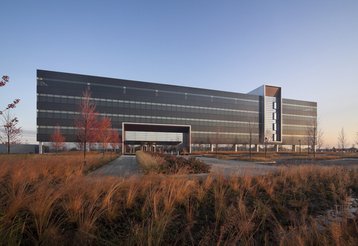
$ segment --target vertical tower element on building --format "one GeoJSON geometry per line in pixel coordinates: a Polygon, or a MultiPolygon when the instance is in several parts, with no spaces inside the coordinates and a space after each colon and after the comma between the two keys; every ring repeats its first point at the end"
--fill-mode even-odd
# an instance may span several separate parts
{"type": "Polygon", "coordinates": [[[281,87],[271,86],[267,85],[263,85],[252,91],[247,94],[257,95],[260,96],[260,108],[259,112],[260,126],[260,143],[272,143],[276,144],[278,143],[282,143],[282,98],[281,87]]]}

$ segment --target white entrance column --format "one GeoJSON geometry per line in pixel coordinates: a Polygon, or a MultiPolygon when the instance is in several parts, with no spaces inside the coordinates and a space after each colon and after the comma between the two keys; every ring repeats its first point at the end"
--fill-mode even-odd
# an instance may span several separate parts
{"type": "Polygon", "coordinates": [[[210,144],[210,151],[213,152],[214,150],[214,145],[212,144],[210,144]]]}
{"type": "Polygon", "coordinates": [[[278,152],[279,150],[279,145],[276,144],[274,147],[275,147],[275,152],[278,152]]]}

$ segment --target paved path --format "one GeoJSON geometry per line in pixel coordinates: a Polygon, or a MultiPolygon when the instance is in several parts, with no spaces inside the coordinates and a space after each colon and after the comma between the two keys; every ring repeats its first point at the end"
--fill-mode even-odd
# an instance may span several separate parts
{"type": "Polygon", "coordinates": [[[91,173],[91,175],[97,175],[116,176],[120,176],[125,177],[139,174],[139,168],[138,164],[136,160],[136,156],[130,156],[124,155],[114,160],[108,164],[102,167],[91,173]]]}
{"type": "Polygon", "coordinates": [[[204,157],[196,157],[203,161],[211,166],[211,173],[221,174],[225,176],[238,175],[248,175],[252,176],[261,175],[276,171],[278,168],[274,166],[265,165],[259,164],[252,162],[233,160],[223,160],[214,158],[204,157]]]}
{"type": "Polygon", "coordinates": [[[318,160],[298,159],[290,159],[284,160],[284,159],[276,161],[276,165],[274,166],[289,166],[306,165],[310,165],[331,166],[338,166],[346,168],[354,169],[358,169],[358,158],[343,158],[343,159],[323,160],[318,160]]]}
{"type": "MultiPolygon", "coordinates": [[[[203,157],[195,157],[203,161],[211,166],[211,173],[225,175],[223,176],[240,175],[248,175],[252,176],[259,175],[263,175],[278,170],[279,166],[273,165],[265,165],[252,162],[235,160],[223,160],[215,158],[203,157]]],[[[115,176],[126,177],[134,175],[139,175],[139,167],[136,160],[136,156],[130,156],[124,155],[104,166],[91,173],[90,175],[98,175],[115,176]]],[[[317,163],[324,165],[341,165],[345,167],[352,168],[358,168],[358,159],[347,159],[341,160],[333,160],[321,161],[317,163]]],[[[198,175],[191,175],[194,176],[201,176],[206,177],[207,174],[202,174],[198,175]]]]}
{"type": "MultiPolygon", "coordinates": [[[[223,160],[214,158],[202,157],[196,157],[203,161],[211,166],[211,173],[220,174],[225,176],[238,175],[263,175],[273,171],[277,170],[277,167],[253,163],[253,162],[242,161],[232,160],[223,160]]],[[[104,166],[91,173],[90,175],[94,175],[117,176],[126,177],[139,174],[139,167],[136,160],[136,156],[128,156],[124,155],[104,166]]]]}
{"type": "Polygon", "coordinates": [[[346,158],[342,159],[332,160],[327,160],[319,161],[320,164],[329,166],[331,165],[335,165],[347,168],[356,169],[358,169],[358,158],[346,158]]]}

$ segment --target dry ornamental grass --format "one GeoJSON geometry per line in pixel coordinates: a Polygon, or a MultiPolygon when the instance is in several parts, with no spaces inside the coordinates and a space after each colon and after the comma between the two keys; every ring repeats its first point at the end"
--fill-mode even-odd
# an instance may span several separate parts
{"type": "MultiPolygon", "coordinates": [[[[72,155],[31,155],[17,156],[0,156],[0,244],[83,245],[215,245],[357,245],[358,231],[356,214],[354,218],[342,217],[337,221],[323,225],[317,217],[345,201],[350,197],[358,195],[358,171],[335,167],[324,167],[306,166],[283,168],[277,173],[255,177],[223,177],[210,175],[204,179],[199,179],[157,174],[126,178],[85,176],[78,168],[82,160],[80,156],[72,155]]],[[[90,154],[87,169],[108,161],[103,159],[101,155],[90,154]]]]}
{"type": "Polygon", "coordinates": [[[208,173],[211,167],[200,160],[194,157],[185,158],[183,157],[173,155],[156,153],[137,151],[136,154],[136,158],[139,165],[144,173],[151,173],[174,174],[191,174],[208,173]]]}

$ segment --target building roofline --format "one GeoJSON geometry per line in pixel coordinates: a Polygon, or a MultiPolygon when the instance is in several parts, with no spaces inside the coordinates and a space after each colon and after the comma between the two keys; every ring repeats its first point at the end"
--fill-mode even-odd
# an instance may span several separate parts
{"type": "MultiPolygon", "coordinates": [[[[63,72],[55,71],[51,70],[37,69],[37,77],[41,77],[41,74],[46,74],[46,76],[51,75],[62,75],[62,77],[77,76],[81,81],[85,80],[89,80],[89,82],[92,80],[100,80],[105,80],[106,84],[113,85],[118,85],[118,80],[125,84],[130,84],[130,86],[139,87],[146,87],[150,88],[149,85],[153,86],[162,87],[162,89],[174,89],[179,92],[186,93],[196,93],[211,96],[214,94],[217,96],[236,98],[239,96],[245,96],[248,98],[253,98],[261,95],[251,94],[254,90],[248,93],[238,92],[234,92],[221,90],[196,87],[178,85],[166,83],[161,83],[146,81],[134,80],[117,78],[101,76],[83,74],[75,73],[63,72]]],[[[292,99],[286,98],[282,98],[285,99],[314,103],[314,101],[308,101],[292,99]]],[[[281,87],[273,85],[269,85],[267,86],[271,86],[281,88],[281,87]]],[[[257,88],[266,86],[267,84],[264,84],[257,88]]]]}

